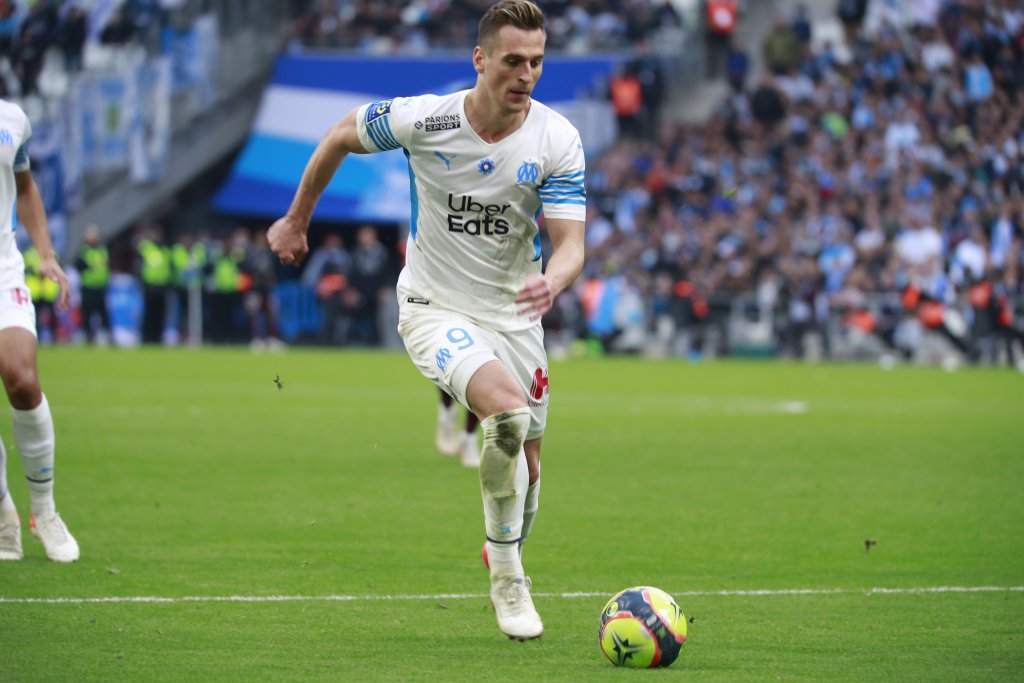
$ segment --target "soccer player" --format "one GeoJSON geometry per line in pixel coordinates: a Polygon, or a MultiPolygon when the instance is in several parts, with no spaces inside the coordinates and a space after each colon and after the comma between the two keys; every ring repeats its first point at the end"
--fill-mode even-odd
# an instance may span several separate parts
{"type": "MultiPolygon", "coordinates": [[[[66,310],[69,299],[68,279],[57,260],[40,194],[31,174],[27,148],[32,127],[25,113],[15,104],[0,99],[0,256],[0,373],[12,410],[14,439],[22,459],[30,493],[30,526],[33,534],[41,540],[48,558],[57,562],[73,562],[79,558],[79,547],[55,508],[53,493],[55,440],[53,422],[47,400],[41,389],[38,376],[35,312],[25,281],[23,258],[16,245],[13,219],[14,211],[40,254],[42,276],[60,284],[57,306],[66,310]]],[[[0,560],[20,560],[23,556],[20,521],[6,481],[6,454],[0,442],[0,560]]]]}
{"type": "Polygon", "coordinates": [[[548,409],[548,369],[540,320],[558,294],[573,282],[583,266],[585,213],[584,152],[578,132],[565,118],[530,97],[542,71],[546,38],[543,12],[529,0],[500,0],[483,13],[471,62],[477,76],[474,88],[442,96],[426,95],[373,102],[351,111],[327,131],[309,161],[289,209],[269,230],[269,243],[283,263],[296,264],[307,254],[307,228],[317,200],[347,155],[404,148],[412,180],[412,216],[406,264],[399,277],[400,332],[411,359],[422,374],[479,416],[483,433],[480,470],[491,597],[500,630],[511,638],[525,640],[541,636],[544,627],[533,603],[518,547],[531,529],[538,506],[541,445],[548,409]],[[538,218],[542,209],[552,251],[543,270],[538,218]]]}
{"type": "Polygon", "coordinates": [[[464,426],[460,431],[457,423],[459,411],[458,403],[441,388],[435,444],[440,453],[447,456],[459,455],[461,464],[466,467],[475,468],[479,467],[480,461],[480,453],[477,434],[479,419],[470,409],[466,411],[464,426]]]}

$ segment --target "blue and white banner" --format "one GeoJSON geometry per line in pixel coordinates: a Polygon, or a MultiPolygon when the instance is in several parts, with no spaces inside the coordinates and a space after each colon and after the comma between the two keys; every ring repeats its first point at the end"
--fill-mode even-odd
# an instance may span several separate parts
{"type": "Polygon", "coordinates": [[[95,76],[81,81],[76,90],[82,118],[82,139],[86,170],[111,170],[127,168],[128,162],[128,132],[132,113],[134,88],[132,78],[122,73],[95,76]]]}
{"type": "Polygon", "coordinates": [[[218,22],[215,14],[210,13],[197,18],[191,27],[186,30],[180,30],[170,26],[164,28],[162,36],[162,54],[171,58],[173,65],[173,91],[177,93],[191,89],[194,95],[190,103],[197,112],[205,110],[214,103],[217,95],[216,82],[219,66],[219,49],[218,22]]]}
{"type": "Polygon", "coordinates": [[[47,219],[51,240],[58,255],[63,255],[67,245],[67,230],[63,187],[64,183],[61,153],[61,127],[58,120],[52,120],[35,125],[28,146],[33,178],[38,186],[47,219]]]}
{"type": "Polygon", "coordinates": [[[77,102],[68,97],[61,106],[58,120],[61,133],[61,150],[60,155],[63,174],[62,180],[65,209],[68,213],[75,213],[82,205],[84,190],[83,186],[84,168],[83,143],[83,124],[77,102]]]}
{"type": "MultiPolygon", "coordinates": [[[[214,200],[215,209],[231,214],[264,217],[280,216],[287,210],[304,169],[314,149],[328,128],[352,109],[368,102],[398,96],[452,92],[474,86],[476,76],[468,53],[459,57],[371,58],[360,56],[285,55],[278,59],[270,85],[266,88],[251,134],[230,175],[214,200]]],[[[408,219],[410,190],[407,162],[401,149],[376,155],[349,155],[320,199],[314,219],[330,221],[402,222],[408,219]]],[[[606,102],[598,98],[604,81],[624,56],[561,57],[549,55],[533,97],[566,115],[578,128],[588,153],[595,153],[610,142],[609,135],[614,134],[614,119],[606,102]]]]}
{"type": "Polygon", "coordinates": [[[140,64],[137,73],[136,84],[137,100],[129,138],[130,150],[130,178],[135,183],[153,182],[162,177],[170,153],[171,137],[171,97],[172,65],[169,57],[159,57],[140,64]]]}

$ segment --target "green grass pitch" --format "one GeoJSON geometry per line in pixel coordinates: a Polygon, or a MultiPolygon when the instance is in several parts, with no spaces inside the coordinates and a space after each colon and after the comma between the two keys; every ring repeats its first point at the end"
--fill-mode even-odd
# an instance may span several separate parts
{"type": "MultiPolygon", "coordinates": [[[[488,605],[486,574],[479,559],[483,520],[476,473],[433,452],[436,393],[401,353],[301,350],[262,356],[244,350],[41,350],[39,369],[57,422],[57,505],[82,545],[82,561],[68,567],[49,563],[24,524],[25,560],[0,564],[0,681],[571,681],[702,680],[716,681],[1021,680],[1024,659],[1024,376],[1007,370],[967,369],[952,373],[926,368],[739,362],[702,364],[624,359],[563,361],[551,365],[552,404],[544,450],[542,507],[523,557],[546,628],[541,640],[520,644],[501,637],[488,605]],[[598,614],[611,593],[637,583],[655,585],[673,594],[693,621],[684,651],[670,669],[645,672],[615,669],[602,657],[597,641],[598,614]]],[[[12,494],[26,517],[27,494],[6,411],[0,411],[12,494]]]]}

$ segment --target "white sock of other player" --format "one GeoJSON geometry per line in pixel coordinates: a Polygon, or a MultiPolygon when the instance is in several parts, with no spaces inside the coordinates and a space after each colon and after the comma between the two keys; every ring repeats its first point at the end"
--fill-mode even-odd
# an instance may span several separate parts
{"type": "Polygon", "coordinates": [[[11,496],[8,487],[6,472],[6,451],[1,440],[0,442],[0,524],[6,519],[15,518],[17,513],[11,496]]]}
{"type": "Polygon", "coordinates": [[[12,409],[14,437],[24,465],[25,474],[30,492],[32,514],[37,516],[55,511],[53,492],[54,460],[55,437],[52,417],[45,394],[37,408],[25,411],[12,409]]]}
{"type": "Polygon", "coordinates": [[[461,436],[457,425],[458,405],[453,401],[447,406],[441,403],[438,408],[438,420],[435,440],[435,444],[439,452],[444,455],[454,455],[458,453],[461,442],[461,436]]]}
{"type": "Polygon", "coordinates": [[[522,532],[518,546],[520,557],[522,554],[522,549],[525,542],[529,537],[539,505],[540,479],[538,478],[536,482],[528,486],[525,497],[522,532]]]}
{"type": "Polygon", "coordinates": [[[483,446],[481,450],[480,478],[490,570],[492,575],[522,575],[522,568],[518,551],[518,542],[522,535],[525,494],[528,487],[528,471],[523,443],[529,428],[531,415],[526,407],[490,416],[481,422],[483,434],[483,446]]]}

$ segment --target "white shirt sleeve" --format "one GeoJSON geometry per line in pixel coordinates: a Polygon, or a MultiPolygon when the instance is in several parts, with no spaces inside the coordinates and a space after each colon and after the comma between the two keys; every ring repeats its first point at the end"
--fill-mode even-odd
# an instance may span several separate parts
{"type": "Polygon", "coordinates": [[[361,107],[357,112],[358,132],[359,139],[367,151],[372,153],[392,150],[407,146],[411,127],[415,121],[415,110],[413,98],[395,98],[370,103],[361,107]]]}
{"type": "Polygon", "coordinates": [[[572,128],[572,135],[568,136],[568,144],[554,161],[552,171],[543,180],[537,192],[541,200],[545,217],[550,218],[562,218],[584,221],[586,216],[585,161],[584,150],[577,131],[572,128]]]}

